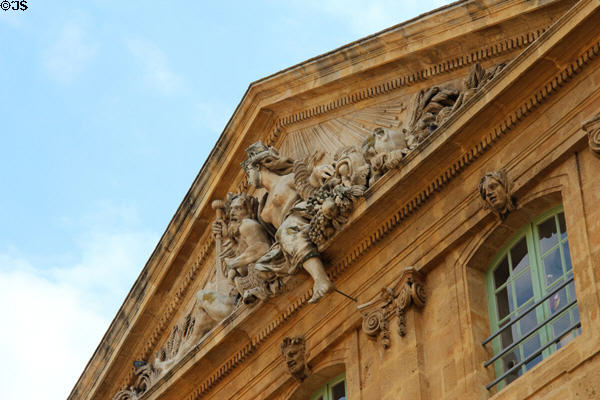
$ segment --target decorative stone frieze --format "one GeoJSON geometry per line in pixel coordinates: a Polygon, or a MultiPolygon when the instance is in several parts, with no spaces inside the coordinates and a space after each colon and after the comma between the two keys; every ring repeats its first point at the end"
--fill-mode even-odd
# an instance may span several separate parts
{"type": "Polygon", "coordinates": [[[138,400],[158,379],[160,375],[159,371],[154,368],[152,364],[149,364],[143,361],[134,361],[136,380],[135,384],[128,389],[124,389],[118,392],[113,396],[113,400],[138,400]]]}
{"type": "Polygon", "coordinates": [[[582,124],[582,128],[588,135],[588,140],[589,146],[594,155],[600,158],[600,113],[594,117],[588,120],[582,124]]]}
{"type": "Polygon", "coordinates": [[[303,336],[294,336],[292,337],[285,337],[281,344],[281,352],[288,370],[294,379],[300,382],[307,378],[311,371],[309,364],[307,363],[308,353],[306,350],[306,342],[303,336]]]}
{"type": "Polygon", "coordinates": [[[423,275],[413,267],[406,267],[402,273],[396,285],[390,288],[388,287],[382,289],[379,296],[371,301],[357,306],[363,317],[362,329],[369,336],[375,339],[379,338],[384,349],[390,348],[391,343],[389,323],[393,316],[398,316],[397,322],[398,334],[401,336],[405,336],[407,332],[406,319],[406,313],[409,308],[413,304],[420,308],[424,307],[426,300],[426,295],[423,275]]]}
{"type": "Polygon", "coordinates": [[[510,212],[516,208],[516,200],[512,194],[512,183],[504,170],[499,170],[486,173],[481,179],[478,187],[484,208],[490,209],[498,218],[502,220],[506,218],[510,212]]]}

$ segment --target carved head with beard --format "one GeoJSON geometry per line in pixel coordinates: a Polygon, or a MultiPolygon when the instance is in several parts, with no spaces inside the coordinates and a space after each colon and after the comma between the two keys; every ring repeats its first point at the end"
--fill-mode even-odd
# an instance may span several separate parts
{"type": "Polygon", "coordinates": [[[239,194],[235,194],[229,193],[227,200],[227,212],[228,216],[227,237],[234,238],[239,235],[239,229],[241,222],[245,219],[256,219],[257,215],[258,203],[256,198],[245,193],[239,194]]]}

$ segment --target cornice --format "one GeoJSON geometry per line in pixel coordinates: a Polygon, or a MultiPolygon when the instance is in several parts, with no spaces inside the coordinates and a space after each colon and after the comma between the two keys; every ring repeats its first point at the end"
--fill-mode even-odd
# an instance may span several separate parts
{"type": "MultiPolygon", "coordinates": [[[[312,106],[306,109],[287,115],[278,118],[275,125],[275,132],[304,121],[332,112],[347,106],[356,104],[368,99],[374,98],[414,84],[458,69],[465,68],[477,62],[482,62],[525,47],[535,41],[548,27],[515,36],[482,48],[478,51],[448,59],[441,63],[383,82],[337,98],[322,104],[312,106]]],[[[269,141],[274,143],[277,136],[269,141]]]]}
{"type": "MultiPolygon", "coordinates": [[[[436,13],[442,12],[469,3],[463,1],[389,29],[269,77],[251,84],[212,152],[170,223],[167,229],[109,329],[70,396],[74,398],[86,393],[85,398],[93,397],[106,375],[106,371],[114,364],[124,340],[130,333],[157,287],[184,247],[195,222],[201,220],[206,225],[208,203],[214,194],[215,186],[203,187],[202,182],[216,170],[215,165],[230,165],[243,150],[243,143],[257,138],[262,132],[249,133],[251,123],[265,108],[266,104],[280,99],[275,95],[271,97],[265,95],[276,83],[283,86],[285,80],[298,80],[298,69],[310,70],[314,65],[329,62],[333,65],[337,64],[336,58],[341,52],[367,43],[375,38],[381,40],[388,35],[396,35],[408,26],[417,26],[416,22],[436,13]],[[87,374],[90,380],[84,385],[81,379],[87,374]]],[[[459,158],[447,172],[404,206],[380,227],[363,243],[354,249],[339,262],[329,268],[330,276],[335,279],[363,254],[371,245],[393,229],[402,219],[406,218],[478,155],[477,151],[470,151],[459,158]]],[[[162,309],[147,340],[139,353],[140,358],[147,358],[152,352],[165,329],[169,324],[191,284],[201,269],[207,256],[211,253],[214,244],[210,241],[204,244],[197,259],[183,277],[177,280],[166,308],[162,309]]],[[[284,313],[249,342],[252,351],[285,322],[287,318],[305,304],[310,291],[300,296],[302,300],[289,306],[284,313]]],[[[200,385],[198,395],[206,393],[227,373],[237,366],[250,353],[240,350],[234,357],[226,361],[210,379],[200,385]]],[[[366,89],[358,94],[349,95],[360,101],[400,88],[404,78],[409,85],[413,83],[405,77],[394,83],[390,81],[377,85],[378,89],[366,89]]],[[[465,56],[465,62],[473,62],[500,54],[501,48],[489,54],[484,50],[465,56]]],[[[504,10],[528,3],[523,1],[508,1],[501,5],[495,1],[490,3],[504,10]]],[[[434,70],[434,74],[441,74],[466,65],[453,64],[450,60],[443,64],[445,69],[434,70]]],[[[483,151],[508,130],[514,125],[504,124],[506,128],[494,137],[490,136],[489,143],[480,145],[483,151]]],[[[512,46],[524,46],[534,39],[531,32],[519,45],[519,38],[512,46]]],[[[306,82],[318,80],[310,72],[302,76],[306,82]]],[[[431,77],[430,72],[422,72],[414,75],[423,79],[431,77]]],[[[303,89],[296,85],[297,93],[311,88],[308,83],[303,89]]],[[[508,19],[508,15],[502,15],[493,21],[508,19]]],[[[379,186],[391,181],[389,177],[385,177],[379,186]]],[[[220,181],[224,172],[220,172],[214,178],[220,181]]],[[[242,180],[237,187],[245,187],[242,180]]],[[[471,104],[483,96],[472,99],[471,104]]],[[[348,62],[356,63],[357,58],[348,62]]],[[[530,6],[529,11],[538,6],[530,6]]],[[[519,119],[517,111],[515,122],[519,119]]]]}
{"type": "MultiPolygon", "coordinates": [[[[537,89],[522,99],[507,115],[476,143],[465,150],[440,175],[422,185],[423,189],[416,193],[364,240],[349,251],[337,262],[329,267],[328,274],[334,282],[376,243],[390,233],[412,215],[472,163],[492,148],[498,141],[512,130],[532,112],[567,84],[571,79],[600,55],[600,40],[591,45],[569,61],[563,60],[556,63],[556,72],[537,89]]],[[[393,187],[397,187],[411,178],[410,172],[423,163],[432,162],[433,152],[451,138],[456,138],[467,123],[492,100],[499,96],[510,86],[524,77],[523,72],[544,61],[544,57],[560,43],[573,29],[572,25],[576,25],[597,11],[599,6],[588,2],[583,2],[568,13],[543,36],[506,67],[496,80],[471,99],[465,106],[436,131],[423,146],[423,152],[415,152],[405,159],[401,174],[390,172],[368,191],[373,195],[393,187]]],[[[298,300],[291,305],[231,357],[225,361],[186,398],[193,400],[204,397],[225,377],[260,347],[264,341],[286,322],[294,314],[306,304],[313,292],[309,289],[299,294],[298,300]]],[[[349,225],[363,217],[368,211],[367,199],[358,206],[349,225]]]]}

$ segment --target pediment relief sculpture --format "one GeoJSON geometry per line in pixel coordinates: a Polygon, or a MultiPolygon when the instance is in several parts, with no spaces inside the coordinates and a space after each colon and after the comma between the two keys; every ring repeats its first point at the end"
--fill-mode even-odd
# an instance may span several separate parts
{"type": "Polygon", "coordinates": [[[196,293],[190,310],[174,326],[166,342],[156,353],[152,366],[160,376],[167,371],[195,346],[199,343],[204,336],[221,321],[227,317],[241,303],[240,299],[247,303],[252,302],[258,298],[266,298],[272,291],[272,281],[263,277],[259,279],[254,268],[255,262],[267,252],[271,245],[272,241],[268,232],[257,220],[258,201],[248,194],[235,194],[229,193],[225,201],[217,200],[212,203],[217,214],[212,226],[212,232],[215,239],[217,255],[215,269],[215,279],[196,293]]]}
{"type": "Polygon", "coordinates": [[[588,135],[588,142],[590,149],[596,156],[600,157],[600,113],[594,117],[590,119],[583,123],[582,128],[588,135]]]}
{"type": "Polygon", "coordinates": [[[512,184],[504,170],[499,170],[486,173],[481,179],[478,187],[480,195],[484,208],[490,209],[498,218],[502,220],[506,218],[510,212],[516,208],[516,200],[512,193],[512,184]]]}
{"type": "MultiPolygon", "coordinates": [[[[257,142],[246,149],[247,157],[242,164],[247,176],[249,184],[257,188],[263,188],[267,191],[260,204],[259,219],[275,231],[274,236],[275,241],[267,253],[258,260],[255,268],[263,276],[273,276],[283,278],[296,274],[301,267],[313,278],[313,297],[308,301],[313,303],[319,301],[322,296],[334,290],[334,286],[327,276],[316,245],[309,237],[310,215],[307,210],[307,204],[297,187],[297,178],[294,172],[294,162],[289,158],[280,156],[275,148],[257,142]]],[[[309,176],[315,177],[306,183],[326,181],[332,170],[326,168],[313,168],[309,176]]]]}
{"type": "Polygon", "coordinates": [[[452,115],[456,112],[504,68],[504,62],[486,70],[478,63],[474,63],[464,81],[462,91],[449,87],[435,86],[422,90],[414,97],[410,119],[397,128],[376,127],[363,143],[363,153],[371,168],[369,184],[372,184],[388,171],[400,167],[402,159],[418,146],[452,115]]]}
{"type": "MultiPolygon", "coordinates": [[[[124,389],[116,395],[118,400],[135,399],[199,343],[206,334],[238,307],[276,296],[283,292],[290,277],[304,269],[313,279],[313,294],[309,302],[314,303],[335,289],[325,270],[319,251],[336,233],[343,229],[352,214],[356,201],[384,174],[400,167],[401,161],[499,72],[504,65],[496,66],[487,72],[477,63],[465,78],[462,90],[436,86],[421,91],[414,97],[410,118],[405,115],[407,108],[402,101],[396,100],[329,121],[320,129],[292,132],[296,135],[318,134],[327,136],[314,139],[327,144],[324,150],[301,156],[296,160],[280,154],[276,148],[257,142],[246,148],[246,158],[241,165],[251,186],[266,191],[260,200],[246,193],[228,194],[224,200],[215,200],[212,205],[216,216],[212,226],[216,249],[215,278],[197,293],[182,316],[173,327],[168,338],[145,368],[153,376],[142,385],[124,389]],[[344,146],[342,138],[348,134],[356,144],[363,140],[362,146],[344,146]],[[366,123],[352,123],[352,114],[366,123]],[[384,122],[387,126],[377,126],[375,121],[384,122]],[[366,129],[373,126],[370,135],[366,129]]],[[[358,307],[364,315],[363,330],[372,337],[381,336],[384,347],[390,347],[389,318],[398,315],[398,331],[401,336],[406,333],[405,312],[412,303],[422,308],[425,302],[423,278],[413,267],[405,271],[396,287],[383,289],[380,298],[358,307]]],[[[500,171],[484,175],[479,191],[491,209],[502,218],[514,207],[508,182],[500,171]]],[[[283,142],[287,154],[305,154],[290,147],[292,141],[283,142]]]]}
{"type": "Polygon", "coordinates": [[[306,349],[306,342],[303,336],[294,336],[292,337],[285,337],[281,344],[281,353],[289,372],[293,378],[300,382],[307,378],[311,371],[310,367],[307,361],[309,355],[306,349]]]}
{"type": "Polygon", "coordinates": [[[151,365],[143,361],[135,361],[134,363],[136,379],[135,385],[127,389],[122,390],[113,396],[113,400],[137,400],[155,383],[159,376],[159,372],[151,365]]]}
{"type": "Polygon", "coordinates": [[[413,267],[407,267],[403,271],[396,285],[392,287],[386,287],[381,290],[380,295],[370,302],[359,305],[358,309],[363,318],[362,329],[368,336],[375,340],[379,338],[384,349],[388,349],[391,345],[390,328],[390,320],[397,315],[397,331],[400,336],[405,336],[407,332],[406,321],[406,312],[413,304],[419,308],[425,307],[426,299],[426,295],[424,283],[424,276],[413,267]]]}

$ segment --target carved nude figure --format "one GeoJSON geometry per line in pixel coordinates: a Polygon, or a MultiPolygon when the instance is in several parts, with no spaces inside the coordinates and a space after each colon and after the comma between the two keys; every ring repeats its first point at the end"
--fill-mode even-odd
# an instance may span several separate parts
{"type": "Polygon", "coordinates": [[[203,336],[233,311],[238,291],[234,286],[236,279],[246,276],[253,263],[266,253],[271,244],[268,234],[256,219],[257,202],[255,198],[246,194],[233,194],[229,193],[226,202],[215,201],[222,205],[227,215],[217,212],[217,218],[212,227],[218,249],[216,270],[216,282],[212,282],[197,292],[191,310],[175,325],[167,342],[158,352],[153,365],[161,372],[166,371],[200,341],[203,336]],[[230,282],[222,282],[226,276],[230,282]]]}
{"type": "Polygon", "coordinates": [[[514,199],[511,194],[511,184],[504,170],[500,170],[486,173],[481,179],[479,186],[480,195],[485,205],[493,211],[500,219],[505,219],[508,213],[516,208],[514,199]]]}
{"type": "Polygon", "coordinates": [[[221,255],[225,275],[230,282],[234,284],[234,278],[238,276],[248,276],[248,266],[255,262],[266,253],[271,244],[268,234],[260,223],[255,219],[258,204],[255,198],[246,194],[228,194],[228,223],[218,219],[213,223],[213,235],[225,239],[225,246],[221,255]]]}
{"type": "MultiPolygon", "coordinates": [[[[316,247],[308,236],[309,220],[303,211],[296,207],[302,200],[295,186],[292,160],[288,158],[282,158],[275,148],[265,146],[262,142],[258,142],[247,148],[247,158],[242,164],[247,176],[249,184],[257,188],[265,188],[267,192],[261,203],[258,216],[265,222],[272,225],[276,229],[275,238],[276,242],[266,254],[258,260],[255,266],[256,270],[267,274],[272,273],[282,277],[296,274],[300,267],[304,268],[314,280],[313,295],[309,302],[317,302],[326,294],[334,290],[334,285],[328,278],[316,247]]],[[[322,168],[321,173],[328,170],[322,168]]]]}

